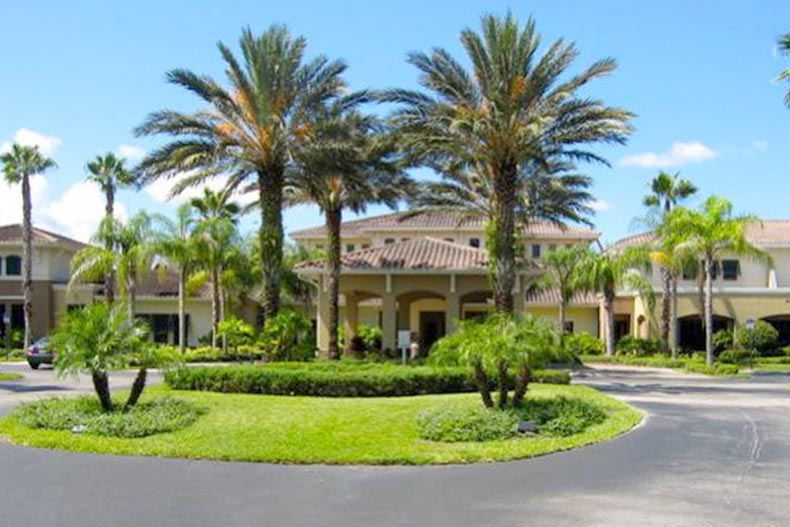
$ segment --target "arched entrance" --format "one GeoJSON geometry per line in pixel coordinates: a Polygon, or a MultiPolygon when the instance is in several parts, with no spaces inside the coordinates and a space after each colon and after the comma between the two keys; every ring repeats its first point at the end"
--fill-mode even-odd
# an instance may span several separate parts
{"type": "MultiPolygon", "coordinates": [[[[678,341],[680,348],[688,350],[699,351],[705,349],[705,330],[700,315],[695,314],[678,318],[679,337],[678,341]]],[[[733,318],[717,315],[713,315],[713,332],[725,329],[732,329],[735,322],[733,318]]]]}
{"type": "Polygon", "coordinates": [[[785,346],[790,344],[790,314],[780,314],[763,317],[761,320],[765,321],[771,324],[779,333],[778,342],[779,346],[785,346]]]}
{"type": "Polygon", "coordinates": [[[397,308],[397,327],[399,331],[409,330],[411,336],[411,340],[419,345],[420,355],[425,356],[433,344],[444,336],[448,329],[448,323],[447,304],[444,296],[433,291],[413,291],[396,296],[397,308]]]}

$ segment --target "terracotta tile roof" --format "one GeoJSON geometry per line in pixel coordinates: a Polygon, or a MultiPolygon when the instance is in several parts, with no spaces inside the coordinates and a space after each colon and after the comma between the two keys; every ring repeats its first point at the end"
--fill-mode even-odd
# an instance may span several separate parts
{"type": "MultiPolygon", "coordinates": [[[[34,226],[31,231],[34,245],[61,245],[76,251],[86,247],[86,244],[59,234],[54,233],[34,226]]],[[[0,226],[0,244],[7,245],[17,245],[22,243],[22,224],[12,224],[10,225],[0,226]]]]}
{"type": "MultiPolygon", "coordinates": [[[[342,269],[364,270],[362,269],[392,270],[487,270],[489,256],[485,250],[429,237],[423,237],[385,245],[381,245],[344,254],[341,258],[342,269]]],[[[324,260],[314,260],[298,265],[297,270],[303,271],[324,269],[324,260]]],[[[534,263],[530,261],[530,266],[537,267],[534,263]]]]}
{"type": "Polygon", "coordinates": [[[615,248],[623,248],[646,244],[653,242],[656,238],[652,231],[648,231],[639,233],[622,238],[614,243],[611,247],[615,248]]]}
{"type": "MultiPolygon", "coordinates": [[[[753,223],[747,226],[746,233],[747,240],[752,244],[763,247],[780,246],[790,246],[790,220],[763,220],[760,222],[753,223]]],[[[614,246],[620,248],[649,243],[655,239],[655,235],[651,232],[647,231],[629,236],[621,239],[616,242],[614,246]]]]}
{"type": "MultiPolygon", "coordinates": [[[[532,288],[527,291],[525,300],[526,304],[539,305],[550,305],[554,306],[559,304],[560,298],[559,288],[532,288]]],[[[572,299],[570,304],[571,306],[588,305],[598,305],[598,300],[595,292],[577,292],[572,299]]]]}
{"type": "MultiPolygon", "coordinates": [[[[466,216],[458,213],[446,212],[427,212],[422,214],[414,215],[408,212],[399,212],[374,217],[343,222],[341,232],[344,237],[352,237],[363,236],[371,232],[423,231],[448,231],[483,232],[485,227],[483,216],[466,216]]],[[[562,226],[547,222],[536,222],[530,226],[525,235],[529,237],[583,239],[592,240],[598,238],[598,233],[590,229],[576,226],[562,226]]],[[[324,238],[326,234],[325,227],[320,226],[289,233],[294,238],[300,239],[311,238],[324,238]]]]}

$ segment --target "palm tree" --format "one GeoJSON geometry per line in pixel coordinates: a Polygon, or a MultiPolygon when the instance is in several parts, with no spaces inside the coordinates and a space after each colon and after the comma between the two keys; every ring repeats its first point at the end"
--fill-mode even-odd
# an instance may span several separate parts
{"type": "Polygon", "coordinates": [[[32,303],[32,209],[30,185],[30,178],[35,175],[42,174],[48,169],[56,167],[56,163],[51,159],[41,154],[38,147],[13,144],[10,151],[0,156],[0,161],[3,167],[3,174],[7,184],[11,185],[21,183],[23,210],[22,232],[23,242],[23,283],[22,283],[24,302],[23,310],[24,314],[24,349],[29,348],[31,341],[32,303]]]}
{"type": "Polygon", "coordinates": [[[673,244],[678,250],[701,256],[704,276],[704,316],[706,355],[706,363],[711,366],[714,360],[712,339],[713,327],[713,306],[712,273],[717,259],[724,254],[730,254],[770,261],[770,256],[764,251],[748,242],[745,231],[748,225],[758,222],[758,217],[751,215],[734,215],[732,204],[724,198],[717,196],[710,196],[705,202],[700,210],[677,208],[670,212],[657,231],[660,237],[673,244]]]}
{"type": "MultiPolygon", "coordinates": [[[[686,199],[697,192],[697,187],[689,181],[684,179],[679,179],[679,173],[671,174],[661,171],[650,183],[650,193],[643,198],[643,204],[650,209],[653,217],[658,217],[658,223],[663,217],[670,212],[677,203],[686,199]]],[[[676,276],[671,272],[678,269],[678,265],[672,266],[671,258],[663,258],[667,261],[660,266],[662,280],[661,319],[660,339],[662,348],[665,352],[671,348],[676,353],[675,348],[671,347],[669,342],[670,326],[675,315],[672,314],[674,283],[676,276]]]]}
{"type": "Polygon", "coordinates": [[[210,276],[212,303],[212,346],[216,348],[217,332],[217,326],[225,317],[225,297],[222,278],[227,261],[232,255],[232,248],[239,243],[236,223],[241,210],[238,204],[229,201],[229,190],[216,192],[204,187],[203,197],[191,199],[191,204],[197,212],[199,217],[195,231],[197,238],[197,249],[200,255],[200,259],[203,263],[210,276]]]}
{"type": "MultiPolygon", "coordinates": [[[[124,159],[116,157],[113,153],[109,152],[103,156],[98,156],[92,161],[87,163],[88,180],[98,184],[105,196],[105,217],[112,218],[114,214],[115,193],[119,187],[134,185],[134,175],[126,168],[124,159]]],[[[104,287],[105,301],[112,303],[115,295],[115,275],[111,269],[105,278],[104,287]]]]}
{"type": "Polygon", "coordinates": [[[339,319],[339,285],[341,266],[341,226],[344,209],[363,214],[368,204],[379,203],[394,208],[399,199],[407,195],[411,188],[411,180],[400,170],[400,163],[390,142],[382,137],[380,124],[373,117],[341,109],[331,109],[326,118],[316,126],[315,140],[302,150],[289,201],[293,203],[315,203],[324,215],[328,241],[326,258],[327,286],[329,298],[329,329],[328,358],[334,359],[339,357],[338,333],[339,319]]]}
{"type": "Polygon", "coordinates": [[[624,143],[632,130],[628,123],[632,113],[577,94],[582,86],[613,71],[617,65],[611,58],[599,61],[575,76],[562,79],[579,54],[574,44],[559,40],[553,43],[538,57],[539,38],[532,18],[522,27],[511,13],[503,17],[488,15],[482,18],[480,34],[468,28],[461,33],[461,42],[473,67],[470,72],[445,49],[436,48],[429,54],[416,52],[409,55],[409,60],[421,73],[420,82],[425,91],[389,90],[381,98],[404,106],[393,115],[403,145],[417,161],[436,170],[445,178],[473,179],[486,188],[490,197],[488,222],[489,234],[488,246],[492,263],[494,296],[497,309],[512,312],[517,266],[516,218],[520,175],[533,167],[557,161],[589,161],[605,163],[605,159],[584,147],[594,143],[624,143]]]}
{"type": "MultiPolygon", "coordinates": [[[[780,53],[784,55],[790,55],[790,33],[786,33],[777,38],[777,46],[780,53]]],[[[790,80],[790,67],[782,70],[775,80],[777,82],[782,82],[790,80]]],[[[788,90],[785,95],[784,100],[784,104],[788,107],[790,107],[790,90],[788,90]]]]}
{"type": "Polygon", "coordinates": [[[196,220],[194,216],[194,209],[190,203],[184,203],[177,208],[175,221],[163,216],[154,217],[161,224],[156,234],[155,251],[166,259],[178,269],[178,305],[179,351],[183,354],[186,349],[186,321],[185,302],[188,278],[196,263],[196,254],[197,250],[195,235],[196,220]]]}
{"type": "Polygon", "coordinates": [[[541,259],[545,269],[545,273],[537,283],[538,287],[545,288],[557,288],[559,292],[558,313],[558,329],[563,335],[565,331],[565,323],[567,307],[576,293],[586,289],[583,279],[583,264],[589,258],[590,248],[585,245],[575,245],[568,247],[562,247],[548,253],[541,259]]]}
{"type": "Polygon", "coordinates": [[[611,357],[614,353],[614,302],[617,291],[622,288],[634,290],[645,299],[651,308],[653,303],[652,288],[647,280],[639,274],[639,270],[649,268],[650,261],[648,253],[642,247],[632,247],[620,250],[614,246],[607,249],[602,248],[598,253],[590,252],[581,265],[582,273],[580,280],[585,289],[596,291],[602,294],[605,314],[605,344],[606,354],[611,357]]]}
{"type": "Polygon", "coordinates": [[[294,38],[285,26],[273,25],[258,37],[245,28],[240,39],[241,61],[221,42],[218,47],[226,66],[227,87],[212,78],[181,69],[172,70],[167,75],[169,82],[188,89],[202,99],[209,107],[191,114],[169,111],[154,112],[135,132],[139,135],[162,134],[173,137],[173,141],[150,154],[139,166],[144,181],[190,173],[175,190],[200,183],[219,174],[229,176],[228,185],[235,189],[248,178],[253,178],[258,193],[261,213],[260,244],[262,273],[264,277],[264,309],[267,317],[273,317],[279,311],[283,247],[282,213],[287,171],[292,162],[294,149],[302,139],[309,136],[314,113],[347,88],[342,76],[347,66],[341,61],[331,61],[322,55],[306,62],[305,57],[306,39],[299,37],[294,38]]]}

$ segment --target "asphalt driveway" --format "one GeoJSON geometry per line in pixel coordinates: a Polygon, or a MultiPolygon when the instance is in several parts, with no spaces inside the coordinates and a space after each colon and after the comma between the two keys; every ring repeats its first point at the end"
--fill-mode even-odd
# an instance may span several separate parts
{"type": "MultiPolygon", "coordinates": [[[[787,526],[790,518],[790,377],[724,380],[673,373],[612,367],[590,372],[580,379],[644,409],[649,414],[644,424],[627,435],[604,444],[530,460],[499,464],[434,467],[374,467],[288,466],[88,455],[23,448],[0,443],[0,523],[3,527],[92,526],[382,526],[662,526],[787,526]]],[[[8,382],[0,384],[0,407],[16,404],[2,401],[20,395],[4,391],[8,382]]]]}

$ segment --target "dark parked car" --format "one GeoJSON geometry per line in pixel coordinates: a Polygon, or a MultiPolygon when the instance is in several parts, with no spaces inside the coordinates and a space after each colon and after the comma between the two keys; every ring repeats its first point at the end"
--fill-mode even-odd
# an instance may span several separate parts
{"type": "Polygon", "coordinates": [[[54,350],[51,350],[49,346],[49,337],[42,337],[34,342],[27,350],[27,361],[32,369],[38,369],[41,364],[51,364],[54,362],[55,354],[54,350]]]}

